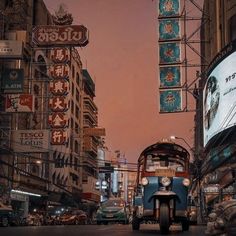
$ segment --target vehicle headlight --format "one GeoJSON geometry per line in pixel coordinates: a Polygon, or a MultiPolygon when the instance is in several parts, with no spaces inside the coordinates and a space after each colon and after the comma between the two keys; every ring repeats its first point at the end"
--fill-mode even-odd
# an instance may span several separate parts
{"type": "Polygon", "coordinates": [[[166,187],[167,186],[169,186],[171,182],[170,178],[166,177],[162,177],[161,180],[161,184],[166,187]]]}
{"type": "Polygon", "coordinates": [[[144,186],[148,184],[148,179],[145,177],[144,176],[141,180],[141,184],[144,186]]]}
{"type": "Polygon", "coordinates": [[[98,216],[98,214],[102,214],[102,213],[101,209],[98,209],[96,213],[98,216]]]}
{"type": "Polygon", "coordinates": [[[182,182],[184,186],[189,186],[190,184],[190,180],[188,178],[184,178],[182,182]]]}

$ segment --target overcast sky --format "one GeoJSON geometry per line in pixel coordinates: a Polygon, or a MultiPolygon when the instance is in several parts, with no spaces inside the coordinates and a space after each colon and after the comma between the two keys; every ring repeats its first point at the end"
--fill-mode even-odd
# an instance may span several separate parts
{"type": "MultiPolygon", "coordinates": [[[[193,142],[194,128],[193,117],[195,112],[186,112],[175,114],[159,114],[159,109],[158,58],[158,53],[157,0],[148,0],[43,0],[51,13],[53,13],[57,10],[60,3],[64,3],[67,7],[68,12],[73,14],[74,20],[73,24],[82,24],[88,28],[89,32],[89,44],[85,47],[79,50],[83,65],[88,70],[96,85],[96,96],[95,101],[98,107],[99,113],[99,126],[106,128],[106,145],[112,152],[119,150],[126,155],[127,160],[134,163],[143,149],[163,138],[167,138],[171,135],[182,137],[192,146],[193,142]]],[[[178,143],[186,147],[182,141],[178,139],[178,143]]]]}

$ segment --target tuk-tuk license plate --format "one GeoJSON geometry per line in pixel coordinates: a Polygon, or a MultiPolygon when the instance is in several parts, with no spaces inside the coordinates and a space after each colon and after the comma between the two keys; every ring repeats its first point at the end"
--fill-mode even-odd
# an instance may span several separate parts
{"type": "Polygon", "coordinates": [[[162,176],[171,177],[175,176],[175,170],[171,169],[156,169],[155,174],[157,176],[162,176]]]}

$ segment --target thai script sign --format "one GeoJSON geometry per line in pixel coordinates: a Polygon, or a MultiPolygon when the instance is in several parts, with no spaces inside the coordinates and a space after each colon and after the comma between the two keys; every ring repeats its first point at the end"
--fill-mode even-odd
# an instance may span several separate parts
{"type": "Polygon", "coordinates": [[[85,46],[88,44],[88,31],[86,27],[82,25],[72,25],[66,26],[50,25],[47,25],[43,26],[36,26],[33,30],[32,35],[32,39],[33,43],[39,46],[61,45],[85,46]]]}
{"type": "Polygon", "coordinates": [[[30,94],[8,94],[7,96],[6,94],[6,98],[5,111],[8,112],[33,112],[34,110],[34,96],[30,94]]]}
{"type": "Polygon", "coordinates": [[[47,130],[15,130],[13,131],[12,132],[12,147],[15,153],[16,152],[48,152],[49,150],[49,131],[47,130]]]}
{"type": "Polygon", "coordinates": [[[4,69],[3,73],[2,74],[2,83],[1,88],[4,93],[19,93],[23,92],[24,73],[24,70],[22,69],[4,69]]]}

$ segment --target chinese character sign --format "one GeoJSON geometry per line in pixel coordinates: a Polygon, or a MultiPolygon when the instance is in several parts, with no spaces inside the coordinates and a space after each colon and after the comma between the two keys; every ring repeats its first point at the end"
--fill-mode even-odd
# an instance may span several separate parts
{"type": "Polygon", "coordinates": [[[182,101],[181,90],[163,90],[165,91],[160,91],[160,112],[174,112],[181,111],[182,109],[182,101]]]}
{"type": "Polygon", "coordinates": [[[181,78],[180,67],[178,66],[170,66],[166,67],[160,67],[160,88],[175,87],[181,87],[181,78]]]}
{"type": "Polygon", "coordinates": [[[180,38],[180,24],[178,19],[161,19],[163,20],[159,20],[159,40],[167,41],[168,40],[179,40],[180,38]]]}
{"type": "Polygon", "coordinates": [[[180,43],[162,43],[159,48],[160,58],[160,64],[169,64],[180,63],[180,43]]]}
{"type": "Polygon", "coordinates": [[[179,16],[180,14],[180,1],[178,0],[159,0],[159,17],[168,17],[179,16]]]}

